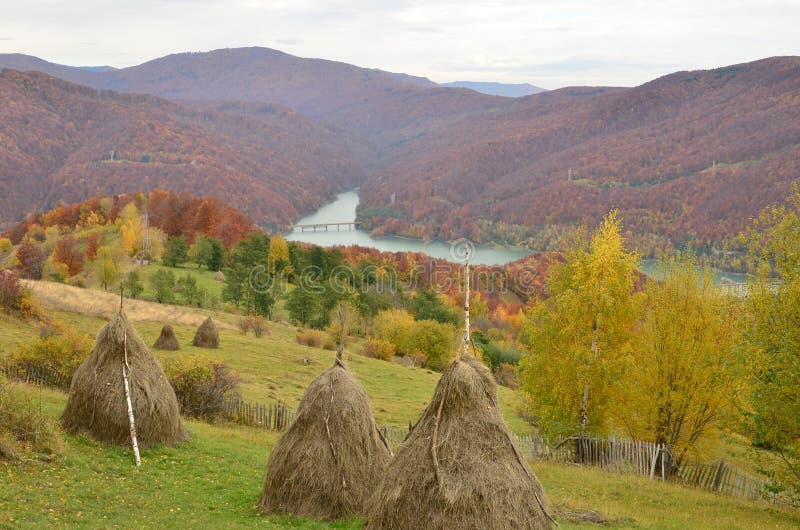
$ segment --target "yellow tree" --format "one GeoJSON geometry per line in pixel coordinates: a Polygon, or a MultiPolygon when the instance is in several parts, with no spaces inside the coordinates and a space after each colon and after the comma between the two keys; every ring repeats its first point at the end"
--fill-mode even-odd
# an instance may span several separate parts
{"type": "Polygon", "coordinates": [[[97,268],[96,273],[102,288],[107,290],[116,282],[119,277],[120,272],[120,262],[119,251],[113,247],[106,245],[99,248],[97,252],[97,256],[95,262],[97,268]]]}
{"type": "Polygon", "coordinates": [[[786,465],[785,471],[780,478],[800,488],[800,186],[795,184],[786,205],[766,208],[755,221],[745,237],[757,275],[750,287],[745,316],[745,345],[747,350],[752,384],[751,414],[754,443],[778,451],[786,465]]]}
{"type": "Polygon", "coordinates": [[[629,353],[630,333],[637,314],[634,284],[637,256],[626,250],[621,232],[621,222],[615,210],[605,217],[588,244],[580,231],[562,263],[554,265],[548,278],[548,298],[538,304],[527,314],[522,326],[521,339],[531,352],[521,359],[522,388],[528,394],[535,415],[539,417],[543,427],[551,432],[564,434],[579,430],[606,431],[611,416],[610,401],[625,364],[625,356],[629,353]]]}
{"type": "Polygon", "coordinates": [[[723,293],[721,289],[713,284],[713,273],[709,270],[699,271],[693,258],[677,257],[661,265],[661,279],[647,281],[641,318],[632,342],[632,352],[625,382],[621,388],[622,406],[615,407],[619,421],[635,439],[644,439],[667,445],[673,456],[673,465],[679,465],[692,450],[712,442],[712,428],[731,405],[739,394],[742,379],[740,371],[741,363],[736,350],[739,326],[734,311],[738,300],[723,293]]]}
{"type": "Polygon", "coordinates": [[[277,234],[270,237],[269,250],[270,273],[273,273],[282,271],[289,265],[290,259],[288,245],[285,239],[281,235],[277,234]]]}
{"type": "Polygon", "coordinates": [[[137,207],[132,203],[130,203],[123,208],[120,214],[120,236],[123,247],[129,256],[134,256],[141,251],[144,232],[144,226],[138,212],[137,207]]]}

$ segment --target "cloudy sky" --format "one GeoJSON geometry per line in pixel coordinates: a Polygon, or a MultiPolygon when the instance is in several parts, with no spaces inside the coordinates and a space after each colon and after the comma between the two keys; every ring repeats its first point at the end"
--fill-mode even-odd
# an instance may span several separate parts
{"type": "Polygon", "coordinates": [[[571,85],[635,85],[671,71],[726,65],[776,55],[800,55],[800,2],[796,0],[690,0],[653,1],[501,0],[484,1],[418,0],[0,0],[0,53],[25,53],[63,64],[129,66],[171,53],[243,46],[267,46],[301,56],[340,60],[358,65],[427,76],[436,81],[464,80],[526,82],[549,88],[571,85]]]}

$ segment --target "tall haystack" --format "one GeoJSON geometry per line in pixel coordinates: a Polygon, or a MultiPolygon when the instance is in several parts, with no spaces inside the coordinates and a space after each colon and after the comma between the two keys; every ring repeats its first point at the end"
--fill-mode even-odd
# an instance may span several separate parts
{"type": "Polygon", "coordinates": [[[471,341],[469,314],[469,266],[466,262],[465,326],[462,355],[446,368],[437,385],[432,399],[408,437],[398,450],[374,494],[368,499],[365,529],[403,530],[420,528],[433,529],[450,529],[503,530],[511,528],[527,530],[550,529],[554,521],[548,513],[547,501],[541,485],[514,444],[497,405],[497,388],[492,374],[482,362],[468,354],[471,341]]]}
{"type": "Polygon", "coordinates": [[[219,348],[219,334],[217,328],[212,319],[209,317],[198,327],[192,343],[194,346],[206,348],[219,348]]]}
{"type": "Polygon", "coordinates": [[[123,367],[127,361],[127,371],[132,409],[135,420],[139,446],[147,448],[156,445],[175,445],[190,438],[181,421],[180,409],[174,392],[158,362],[123,314],[119,313],[100,331],[91,354],[76,371],[72,380],[67,406],[61,418],[62,425],[66,431],[74,433],[87,433],[98,440],[112,444],[127,445],[131,443],[131,428],[123,379],[123,367]]]}
{"type": "Polygon", "coordinates": [[[368,502],[366,529],[474,529],[491,530],[552,528],[552,521],[547,513],[547,501],[541,485],[513,444],[497,405],[496,385],[490,371],[476,358],[469,356],[454,362],[445,370],[436,388],[432,399],[406,441],[401,445],[375,493],[368,502]]]}
{"type": "Polygon", "coordinates": [[[391,451],[374,420],[367,395],[355,377],[343,363],[339,354],[334,365],[312,381],[301,400],[295,419],[275,445],[268,462],[265,482],[259,504],[263,513],[290,514],[333,521],[352,515],[363,515],[365,501],[377,486],[391,458],[391,451]]]}
{"type": "Polygon", "coordinates": [[[179,350],[180,348],[177,338],[171,325],[165,324],[162,328],[160,335],[153,345],[153,348],[164,350],[179,350]]]}

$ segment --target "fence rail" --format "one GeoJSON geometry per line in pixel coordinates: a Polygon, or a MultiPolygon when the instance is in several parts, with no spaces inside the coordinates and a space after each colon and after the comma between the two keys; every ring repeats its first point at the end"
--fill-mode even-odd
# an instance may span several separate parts
{"type": "MultiPolygon", "coordinates": [[[[676,470],[672,469],[672,456],[665,446],[653,443],[633,440],[578,435],[547,440],[538,434],[522,436],[512,433],[512,440],[523,455],[531,460],[539,460],[595,466],[610,471],[640,475],[653,479],[658,478],[665,480],[673,476],[685,485],[749,500],[766,499],[774,503],[793,504],[791,492],[771,493],[768,488],[768,482],[750,476],[720,460],[711,463],[685,462],[676,470]]],[[[295,412],[289,405],[279,400],[273,403],[259,403],[236,398],[228,400],[224,403],[222,416],[227,420],[235,423],[277,431],[285,429],[295,419],[295,412]]],[[[34,370],[16,364],[7,359],[0,359],[0,372],[9,379],[38,385],[55,387],[64,390],[69,390],[71,378],[65,374],[57,371],[40,369],[34,370]]],[[[399,428],[386,425],[379,427],[383,436],[394,450],[399,447],[410,432],[411,425],[407,428],[399,428]]]]}

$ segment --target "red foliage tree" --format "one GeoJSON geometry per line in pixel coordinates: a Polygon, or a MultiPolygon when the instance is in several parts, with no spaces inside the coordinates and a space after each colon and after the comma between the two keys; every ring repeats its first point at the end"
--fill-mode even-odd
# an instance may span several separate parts
{"type": "Polygon", "coordinates": [[[23,277],[34,280],[38,280],[42,278],[42,273],[45,260],[45,256],[40,247],[30,240],[26,240],[17,248],[16,256],[19,263],[18,267],[23,277]]]}
{"type": "Polygon", "coordinates": [[[78,247],[77,242],[72,235],[70,235],[59,240],[56,244],[53,251],[52,258],[54,262],[63,264],[67,266],[69,277],[73,276],[77,274],[83,269],[84,261],[84,255],[78,247]]]}
{"type": "Polygon", "coordinates": [[[88,260],[93,261],[95,260],[98,249],[104,242],[104,237],[102,233],[98,232],[94,232],[87,236],[87,245],[85,253],[88,260]]]}

